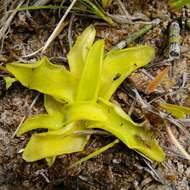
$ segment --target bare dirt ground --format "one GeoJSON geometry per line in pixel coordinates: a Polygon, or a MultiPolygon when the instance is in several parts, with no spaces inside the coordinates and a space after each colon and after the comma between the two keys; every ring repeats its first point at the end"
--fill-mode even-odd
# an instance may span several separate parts
{"type": "MultiPolygon", "coordinates": [[[[60,156],[52,167],[48,167],[44,160],[32,163],[26,163],[19,152],[25,145],[30,135],[30,133],[20,138],[13,138],[11,137],[26,113],[27,109],[39,92],[29,90],[16,83],[8,90],[5,89],[5,85],[1,77],[0,84],[0,190],[18,190],[22,189],[35,190],[99,190],[127,190],[131,189],[140,190],[186,190],[190,189],[190,169],[189,162],[180,154],[167,135],[166,131],[161,120],[151,115],[146,114],[154,125],[156,136],[167,155],[166,159],[162,164],[146,162],[142,156],[129,149],[121,143],[81,165],[69,170],[67,167],[75,161],[112,141],[113,137],[94,135],[84,151],[76,154],[60,156]]],[[[26,55],[40,48],[48,38],[51,33],[60,19],[59,11],[57,10],[51,10],[21,11],[16,14],[8,30],[8,32],[4,40],[0,56],[0,63],[4,65],[9,62],[17,60],[21,61],[26,60],[34,61],[40,58],[41,54],[37,54],[31,58],[21,58],[26,55]]],[[[145,67],[146,72],[154,76],[161,70],[164,64],[157,64],[166,59],[168,44],[168,26],[173,20],[177,20],[180,24],[181,30],[181,49],[184,50],[190,47],[190,32],[184,25],[184,20],[190,17],[190,9],[184,9],[178,13],[170,11],[167,0],[156,1],[142,0],[127,0],[122,2],[130,14],[141,13],[145,15],[151,20],[158,18],[162,21],[160,24],[138,39],[131,45],[142,44],[150,44],[156,47],[157,53],[154,61],[151,67],[145,67]]],[[[94,24],[97,30],[97,38],[104,38],[106,42],[106,50],[110,49],[113,45],[120,41],[124,35],[128,35],[133,32],[138,30],[141,24],[135,24],[131,25],[123,24],[115,28],[111,27],[101,20],[93,19],[83,15],[75,15],[72,26],[72,33],[73,41],[90,23],[94,24]]],[[[190,108],[190,83],[189,79],[190,71],[190,53],[187,52],[181,55],[180,59],[172,62],[173,66],[173,77],[165,79],[163,84],[165,91],[169,92],[179,88],[184,73],[187,73],[186,85],[183,91],[179,91],[172,96],[163,96],[175,103],[182,103],[190,108]]],[[[45,54],[54,62],[65,63],[66,54],[69,50],[68,37],[68,24],[58,37],[50,46],[45,54]]],[[[130,76],[126,81],[137,88],[141,95],[145,96],[144,92],[147,86],[147,77],[141,69],[130,76]]],[[[125,90],[121,85],[114,97],[122,106],[125,110],[129,109],[131,102],[125,90]]],[[[175,135],[181,144],[185,147],[186,151],[190,153],[190,143],[189,136],[174,126],[172,130],[175,135]]],[[[36,114],[44,111],[43,104],[43,99],[40,95],[30,114],[36,114]]],[[[114,2],[109,11],[111,13],[117,13],[118,9],[117,4],[114,2]]],[[[0,0],[1,7],[6,4],[4,0],[0,0]]],[[[144,112],[137,107],[135,112],[144,112]]],[[[15,1],[14,8],[20,1],[15,1]]],[[[3,7],[0,14],[3,16],[3,7]]],[[[185,129],[190,132],[189,128],[185,129]]]]}

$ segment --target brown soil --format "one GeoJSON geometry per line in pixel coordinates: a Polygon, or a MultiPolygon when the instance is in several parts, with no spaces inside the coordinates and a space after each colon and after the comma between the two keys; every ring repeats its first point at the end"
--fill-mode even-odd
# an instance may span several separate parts
{"type": "MultiPolygon", "coordinates": [[[[142,156],[129,149],[121,143],[83,164],[72,169],[66,169],[70,164],[112,141],[114,137],[93,135],[90,142],[84,151],[76,154],[60,156],[52,167],[48,167],[44,160],[32,163],[28,163],[23,160],[20,151],[26,144],[31,134],[18,138],[12,138],[12,136],[25,114],[27,109],[38,93],[24,88],[20,84],[16,83],[6,92],[2,78],[0,81],[0,190],[18,190],[23,189],[40,190],[44,189],[51,190],[125,190],[133,189],[138,190],[168,190],[172,189],[176,190],[186,190],[190,189],[190,169],[189,162],[184,159],[168,137],[162,122],[155,120],[155,116],[151,115],[147,113],[147,118],[154,124],[156,136],[167,155],[166,160],[161,164],[153,162],[149,163],[154,170],[149,167],[142,156]]],[[[5,38],[0,59],[1,64],[5,64],[11,61],[20,60],[22,56],[29,54],[41,47],[55,27],[60,18],[57,10],[37,10],[35,11],[22,11],[17,14],[10,27],[7,37],[5,38]]],[[[181,47],[182,51],[190,47],[190,33],[183,23],[186,18],[190,17],[190,9],[184,9],[178,13],[170,11],[167,0],[156,1],[140,0],[123,1],[130,14],[141,13],[145,15],[151,20],[157,18],[161,19],[161,24],[143,36],[132,44],[150,44],[156,47],[157,52],[156,57],[151,67],[146,67],[145,70],[155,76],[164,66],[157,63],[166,60],[168,44],[168,25],[174,20],[178,20],[181,25],[181,34],[182,40],[181,47]]],[[[122,25],[116,28],[105,25],[103,21],[75,15],[72,31],[73,41],[89,23],[93,23],[96,27],[97,31],[97,38],[104,38],[106,42],[106,50],[110,49],[114,43],[115,44],[121,40],[123,36],[138,30],[140,24],[128,25],[122,25]]],[[[165,79],[162,85],[167,92],[178,88],[183,74],[190,74],[190,53],[188,52],[183,54],[179,60],[172,62],[173,66],[173,77],[165,79]]],[[[65,65],[65,58],[69,48],[67,35],[68,31],[68,25],[55,40],[45,54],[54,62],[61,62],[65,65]]],[[[125,81],[136,87],[143,97],[147,84],[147,78],[140,69],[125,81]]],[[[189,77],[184,91],[180,91],[172,97],[165,96],[166,101],[168,99],[174,103],[182,103],[190,108],[190,101],[189,96],[190,92],[189,77]]],[[[123,87],[120,87],[114,97],[122,106],[126,111],[130,107],[131,101],[123,87]]],[[[179,129],[173,127],[172,131],[180,142],[190,154],[190,143],[189,138],[179,129]]],[[[32,109],[32,114],[43,112],[43,99],[41,95],[32,109]]],[[[117,13],[119,10],[114,0],[109,11],[117,13]]],[[[29,61],[34,61],[40,58],[41,54],[37,54],[29,61]]],[[[135,107],[137,116],[143,112],[140,108],[135,107]]],[[[0,4],[3,6],[4,1],[0,0],[0,4]]],[[[20,1],[15,2],[15,6],[20,1]]],[[[190,132],[189,128],[185,129],[190,132]]]]}

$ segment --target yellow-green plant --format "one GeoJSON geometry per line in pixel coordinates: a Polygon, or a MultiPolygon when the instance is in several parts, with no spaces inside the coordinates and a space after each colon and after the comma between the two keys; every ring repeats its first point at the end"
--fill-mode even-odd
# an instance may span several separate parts
{"type": "Polygon", "coordinates": [[[48,131],[41,133],[33,134],[25,148],[23,153],[23,157],[26,161],[31,162],[45,158],[49,164],[52,164],[56,156],[66,154],[82,151],[88,142],[90,135],[86,135],[76,134],[77,131],[82,131],[86,129],[99,128],[109,132],[114,135],[130,148],[142,153],[153,160],[159,161],[163,161],[164,157],[164,153],[154,138],[151,130],[143,124],[136,123],[117,105],[111,102],[110,98],[118,87],[128,75],[138,68],[148,64],[154,58],[155,50],[149,46],[142,46],[118,50],[112,50],[104,55],[104,40],[94,41],[96,33],[95,28],[91,25],[85,29],[83,33],[79,36],[74,45],[68,54],[69,71],[63,66],[50,63],[47,57],[43,58],[35,64],[10,63],[6,65],[7,70],[14,75],[17,80],[24,86],[38,91],[45,94],[44,105],[47,113],[28,118],[22,125],[16,134],[19,136],[29,131],[40,128],[46,128],[48,131]]]}
{"type": "Polygon", "coordinates": [[[166,103],[161,103],[160,106],[161,108],[168,112],[169,112],[175,117],[179,119],[185,119],[186,115],[189,114],[190,114],[190,108],[184,106],[166,103]]]}

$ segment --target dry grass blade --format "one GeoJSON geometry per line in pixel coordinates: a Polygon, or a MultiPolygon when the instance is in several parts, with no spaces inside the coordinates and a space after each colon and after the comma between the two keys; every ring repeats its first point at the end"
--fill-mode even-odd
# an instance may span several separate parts
{"type": "Polygon", "coordinates": [[[33,5],[34,6],[41,6],[45,5],[51,1],[49,0],[40,0],[36,1],[33,5]]]}
{"type": "Polygon", "coordinates": [[[37,101],[40,95],[39,93],[37,96],[36,94],[36,96],[32,102],[28,109],[28,111],[24,116],[18,126],[14,133],[13,132],[12,138],[14,138],[16,134],[25,120],[26,119],[28,115],[30,115],[31,110],[37,101]]]}
{"type": "Polygon", "coordinates": [[[42,50],[43,53],[48,47],[53,40],[58,36],[65,25],[66,24],[65,20],[67,16],[73,7],[77,0],[73,0],[71,4],[70,5],[61,19],[51,35],[50,36],[46,42],[42,50]]]}
{"type": "Polygon", "coordinates": [[[170,138],[172,142],[178,149],[185,158],[189,161],[190,161],[190,156],[184,148],[179,142],[176,138],[172,132],[172,131],[169,126],[166,126],[166,128],[168,135],[170,138]]]}
{"type": "Polygon", "coordinates": [[[40,52],[42,52],[40,51],[44,48],[42,47],[37,50],[33,52],[23,56],[23,58],[31,57],[35,55],[40,52]]]}
{"type": "Polygon", "coordinates": [[[112,148],[114,145],[119,143],[120,141],[117,139],[115,140],[114,141],[99,149],[95,151],[87,156],[82,158],[68,167],[69,169],[81,164],[86,161],[94,157],[107,150],[110,148],[112,148]]]}
{"type": "MultiPolygon", "coordinates": [[[[0,30],[0,39],[1,41],[7,31],[9,27],[17,12],[17,10],[14,10],[10,15],[6,21],[3,25],[1,29],[0,30]]],[[[18,8],[25,2],[23,1],[22,1],[18,4],[17,8],[18,8]]]]}
{"type": "Polygon", "coordinates": [[[72,26],[74,21],[75,15],[72,14],[69,25],[68,34],[68,40],[70,49],[71,49],[73,44],[72,33],[72,26]]]}
{"type": "Polygon", "coordinates": [[[130,15],[121,1],[122,0],[117,0],[118,5],[124,14],[127,16],[128,20],[130,20],[131,22],[132,18],[131,20],[131,15],[130,15]]]}
{"type": "Polygon", "coordinates": [[[154,179],[162,184],[164,184],[165,180],[163,176],[164,175],[160,175],[162,174],[154,168],[151,164],[150,162],[149,162],[145,159],[143,159],[146,164],[147,165],[149,169],[146,169],[146,171],[150,173],[154,179]]]}
{"type": "Polygon", "coordinates": [[[155,78],[155,79],[150,82],[146,89],[146,94],[149,94],[155,91],[157,87],[161,84],[162,80],[165,78],[168,73],[168,67],[167,67],[159,73],[155,78]]]}

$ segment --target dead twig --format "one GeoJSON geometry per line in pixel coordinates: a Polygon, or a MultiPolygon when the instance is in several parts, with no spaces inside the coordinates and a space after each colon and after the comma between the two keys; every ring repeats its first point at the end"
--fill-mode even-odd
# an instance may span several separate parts
{"type": "MultiPolygon", "coordinates": [[[[173,118],[171,115],[160,110],[156,107],[152,105],[148,102],[142,98],[137,90],[138,89],[132,88],[131,90],[135,93],[135,97],[131,96],[134,100],[136,100],[138,104],[142,106],[142,110],[143,109],[156,115],[162,119],[164,119],[168,121],[176,126],[182,130],[186,136],[190,134],[189,133],[183,126],[183,122],[178,119],[173,118]]],[[[165,102],[162,98],[161,100],[164,102],[165,102]]]]}
{"type": "MultiPolygon", "coordinates": [[[[14,10],[9,16],[5,15],[6,19],[7,20],[0,25],[2,25],[0,29],[0,36],[1,46],[1,50],[2,52],[3,43],[5,38],[7,34],[7,32],[17,12],[17,10],[14,10]]],[[[18,8],[25,2],[23,1],[25,0],[21,1],[20,2],[17,6],[16,8],[18,8]]]]}
{"type": "Polygon", "coordinates": [[[167,152],[168,152],[168,155],[171,156],[177,157],[177,158],[185,160],[183,159],[187,160],[186,159],[184,156],[185,155],[183,155],[177,151],[175,151],[170,148],[166,146],[162,146],[163,149],[167,152]]]}
{"type": "MultiPolygon", "coordinates": [[[[3,38],[11,23],[15,16],[17,12],[17,10],[14,10],[10,15],[6,21],[3,25],[1,29],[0,30],[0,40],[3,38]]],[[[16,8],[19,8],[24,2],[25,1],[21,1],[16,8]]]]}
{"type": "Polygon", "coordinates": [[[41,6],[45,5],[51,1],[49,0],[40,0],[36,1],[33,5],[34,6],[41,6]]]}
{"type": "Polygon", "coordinates": [[[71,16],[68,30],[68,39],[70,50],[73,44],[72,33],[72,26],[74,21],[75,15],[71,14],[73,15],[71,16]]]}
{"type": "Polygon", "coordinates": [[[29,107],[26,113],[20,122],[17,128],[14,133],[13,132],[12,138],[14,138],[16,134],[25,120],[31,113],[31,110],[37,101],[40,95],[41,94],[37,94],[36,96],[29,107]]]}
{"type": "Polygon", "coordinates": [[[121,17],[125,17],[125,21],[124,20],[122,21],[127,22],[129,24],[133,24],[133,21],[136,20],[147,20],[148,19],[145,15],[141,14],[138,14],[138,16],[133,16],[129,14],[129,13],[121,1],[122,0],[117,0],[117,3],[120,9],[123,13],[125,15],[120,15],[121,17]]]}
{"type": "Polygon", "coordinates": [[[82,158],[68,167],[69,169],[81,164],[86,161],[96,156],[109,149],[110,147],[111,149],[114,145],[119,143],[120,141],[121,140],[117,139],[112,142],[93,152],[87,156],[82,158]]]}
{"type": "Polygon", "coordinates": [[[39,169],[41,170],[37,170],[35,173],[36,175],[40,175],[44,178],[47,183],[50,183],[50,181],[47,176],[48,176],[48,174],[47,170],[43,169],[39,169]]]}
{"type": "Polygon", "coordinates": [[[140,17],[136,17],[135,16],[136,20],[132,22],[132,21],[127,18],[129,17],[125,15],[111,14],[107,13],[108,16],[112,18],[112,20],[113,20],[118,23],[121,24],[128,24],[132,25],[137,24],[152,24],[152,21],[145,21],[143,20],[148,20],[144,18],[144,19],[140,17]],[[140,19],[144,21],[140,21],[137,19],[140,19]]]}
{"type": "Polygon", "coordinates": [[[137,39],[141,37],[143,35],[149,31],[154,27],[160,23],[160,19],[156,19],[152,21],[152,24],[148,24],[147,26],[147,24],[143,26],[137,31],[130,35],[126,37],[125,38],[125,39],[116,44],[113,48],[114,49],[120,49],[124,48],[133,42],[137,39]]]}
{"type": "Polygon", "coordinates": [[[149,169],[145,168],[146,171],[150,174],[151,174],[152,177],[157,181],[162,184],[166,183],[165,182],[165,180],[163,176],[164,175],[162,175],[154,168],[153,167],[146,159],[143,159],[146,164],[147,165],[149,169]]]}
{"type": "Polygon", "coordinates": [[[132,19],[132,17],[128,12],[121,1],[122,0],[117,0],[117,3],[122,12],[125,14],[129,21],[133,20],[132,19]]]}
{"type": "Polygon", "coordinates": [[[73,7],[77,0],[73,0],[71,4],[70,5],[61,19],[56,27],[53,32],[48,39],[42,49],[42,53],[46,50],[52,41],[58,36],[65,25],[64,23],[67,16],[73,7]]]}
{"type": "Polygon", "coordinates": [[[173,133],[171,129],[167,124],[166,126],[166,130],[170,139],[171,139],[171,141],[178,149],[183,156],[189,161],[190,161],[190,156],[184,148],[176,138],[173,133]]]}

